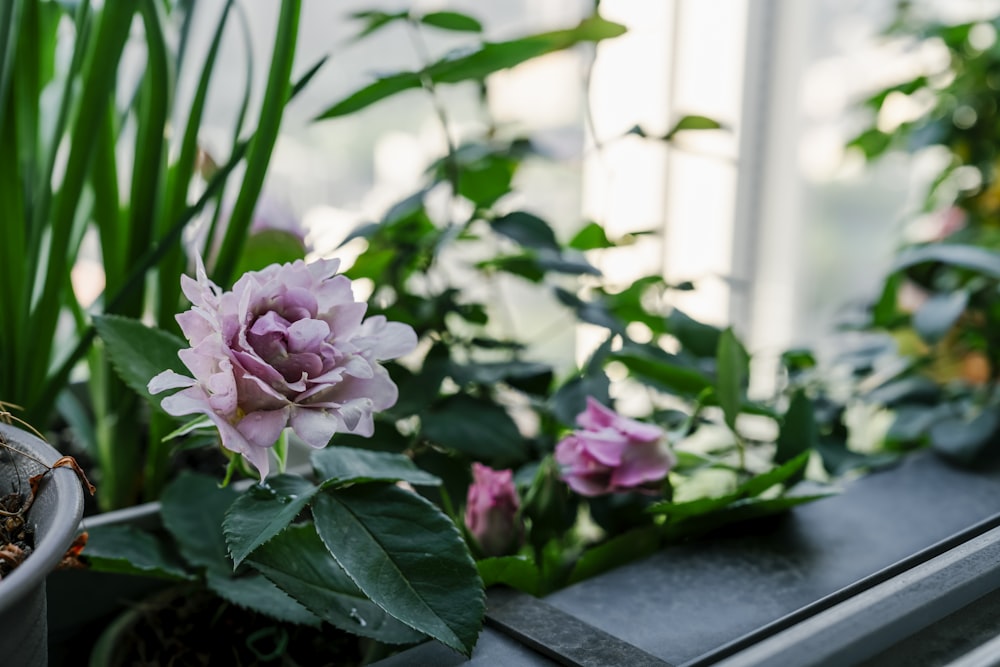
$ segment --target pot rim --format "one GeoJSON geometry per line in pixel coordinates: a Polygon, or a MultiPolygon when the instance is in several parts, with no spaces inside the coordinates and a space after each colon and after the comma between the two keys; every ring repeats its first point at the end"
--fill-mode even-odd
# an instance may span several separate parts
{"type": "MultiPolygon", "coordinates": [[[[31,554],[0,582],[0,613],[8,610],[44,582],[45,577],[57,566],[76,535],[83,512],[84,500],[82,486],[75,472],[68,468],[59,467],[48,474],[39,488],[39,494],[55,494],[51,510],[43,516],[37,501],[28,512],[29,520],[35,529],[35,545],[31,554]]],[[[55,448],[29,432],[0,422],[0,433],[11,445],[29,452],[47,465],[51,465],[62,456],[55,448]]]]}

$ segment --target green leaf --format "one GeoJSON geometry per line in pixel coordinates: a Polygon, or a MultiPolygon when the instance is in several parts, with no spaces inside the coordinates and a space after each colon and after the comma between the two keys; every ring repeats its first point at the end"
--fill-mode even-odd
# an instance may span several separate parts
{"type": "Polygon", "coordinates": [[[223,599],[240,607],[258,612],[280,621],[319,628],[321,623],[319,618],[280,589],[273,583],[261,575],[242,576],[238,577],[228,576],[218,572],[208,571],[206,578],[206,586],[223,599]]]}
{"type": "Polygon", "coordinates": [[[607,21],[597,15],[585,19],[577,26],[570,29],[538,34],[506,42],[486,43],[472,53],[456,57],[447,57],[430,65],[422,72],[403,72],[383,77],[334,104],[319,115],[316,120],[331,118],[355,112],[402,91],[421,87],[424,76],[434,83],[456,83],[470,80],[481,81],[494,72],[510,68],[542,55],[569,48],[581,42],[593,42],[618,36],[625,33],[625,26],[607,21]]]}
{"type": "Polygon", "coordinates": [[[719,338],[717,357],[717,379],[715,388],[719,403],[723,411],[726,424],[736,433],[736,420],[741,411],[744,396],[749,376],[749,356],[731,329],[726,329],[719,338]]]}
{"type": "Polygon", "coordinates": [[[664,390],[691,397],[697,396],[712,386],[711,380],[702,372],[683,363],[675,356],[665,352],[661,354],[638,348],[634,348],[629,350],[612,354],[610,358],[620,362],[635,376],[664,390]]]}
{"type": "Polygon", "coordinates": [[[482,32],[482,26],[479,21],[470,16],[456,12],[448,11],[440,11],[427,14],[420,17],[419,21],[427,25],[451,31],[470,32],[482,32]]]}
{"type": "Polygon", "coordinates": [[[292,94],[291,73],[299,27],[301,0],[285,0],[279,5],[278,18],[269,71],[254,135],[248,146],[244,172],[236,201],[231,212],[223,241],[220,247],[212,277],[218,285],[229,285],[246,242],[247,234],[270,161],[286,106],[292,94]]]}
{"type": "Polygon", "coordinates": [[[816,422],[813,403],[801,388],[793,394],[778,435],[776,443],[777,447],[774,459],[776,463],[783,463],[790,460],[806,451],[814,449],[818,438],[816,422]]]}
{"type": "Polygon", "coordinates": [[[249,271],[258,271],[272,264],[282,264],[306,258],[306,248],[301,238],[295,234],[287,231],[272,229],[267,229],[251,234],[247,239],[237,267],[237,275],[242,275],[249,271]]]}
{"type": "Polygon", "coordinates": [[[931,443],[935,450],[953,460],[966,465],[973,463],[979,455],[995,442],[997,432],[1000,427],[1000,418],[994,410],[987,410],[969,420],[958,416],[939,419],[930,429],[931,443]]]}
{"type": "Polygon", "coordinates": [[[523,459],[525,452],[525,444],[516,424],[504,408],[490,401],[460,394],[448,398],[435,405],[422,417],[421,432],[422,437],[440,446],[465,453],[484,461],[505,462],[523,459]]]}
{"type": "Polygon", "coordinates": [[[526,247],[536,249],[549,249],[557,252],[561,252],[561,247],[557,240],[553,231],[546,221],[532,214],[520,210],[497,218],[490,223],[494,231],[513,240],[526,247]]]}
{"type": "Polygon", "coordinates": [[[722,129],[723,125],[719,122],[706,116],[698,115],[686,115],[677,121],[664,137],[664,140],[671,141],[679,132],[691,130],[705,130],[722,129]]]}
{"type": "Polygon", "coordinates": [[[216,479],[206,475],[184,471],[167,486],[162,497],[162,517],[164,525],[176,541],[181,553],[190,564],[228,576],[232,569],[225,537],[222,526],[226,511],[239,495],[232,487],[220,488],[216,479]]]}
{"type": "Polygon", "coordinates": [[[88,540],[83,552],[91,568],[96,571],[146,575],[177,580],[194,579],[175,558],[171,556],[163,543],[150,534],[130,525],[100,525],[88,529],[88,540]]]}
{"type": "Polygon", "coordinates": [[[315,498],[313,513],[317,531],[329,551],[357,585],[370,599],[402,622],[469,656],[482,626],[485,604],[481,580],[463,539],[455,525],[430,502],[417,495],[392,486],[362,485],[343,489],[329,490],[315,498]]]}
{"type": "Polygon", "coordinates": [[[794,507],[826,498],[835,495],[834,491],[805,495],[789,495],[772,498],[749,498],[738,500],[718,510],[678,523],[668,523],[664,531],[668,539],[698,536],[731,524],[758,519],[782,513],[794,507]]]}
{"type": "Polygon", "coordinates": [[[805,451],[773,470],[753,477],[738,487],[737,493],[744,497],[751,497],[758,496],[778,484],[786,483],[806,467],[810,455],[810,451],[805,451]]]}
{"type": "Polygon", "coordinates": [[[969,301],[969,293],[963,289],[949,292],[932,294],[912,317],[913,327],[924,340],[930,343],[934,343],[942,339],[952,328],[958,319],[965,311],[969,301]]]}
{"type": "Polygon", "coordinates": [[[358,39],[367,36],[388,25],[397,21],[408,19],[409,15],[406,11],[391,13],[387,13],[382,11],[374,10],[372,11],[362,11],[351,14],[351,18],[365,21],[365,26],[362,30],[355,38],[358,39]]]}
{"type": "Polygon", "coordinates": [[[942,243],[935,243],[903,250],[898,255],[892,270],[897,271],[923,263],[936,262],[945,264],[968,270],[996,280],[1000,280],[1000,253],[979,246],[942,243]]]}
{"type": "Polygon", "coordinates": [[[571,239],[568,245],[571,248],[582,251],[611,248],[616,245],[608,239],[603,227],[595,222],[589,222],[571,239]]]}
{"type": "Polygon", "coordinates": [[[290,525],[320,489],[301,477],[290,475],[277,475],[267,478],[266,482],[252,486],[235,500],[226,512],[222,527],[233,563],[234,569],[256,549],[290,525]]]}
{"type": "Polygon", "coordinates": [[[365,108],[377,102],[404,91],[421,87],[420,74],[413,72],[402,72],[395,74],[384,76],[333,105],[317,116],[314,120],[322,120],[350,114],[365,108]]]}
{"type": "Polygon", "coordinates": [[[345,631],[392,644],[405,644],[420,641],[424,635],[411,629],[390,616],[367,598],[331,556],[311,524],[292,526],[254,552],[247,562],[285,592],[323,620],[345,631]]]}
{"type": "Polygon", "coordinates": [[[317,478],[321,481],[324,488],[364,482],[380,481],[385,482],[404,481],[416,486],[439,486],[442,482],[439,478],[420,469],[406,455],[380,451],[375,451],[339,446],[334,446],[312,452],[310,459],[317,478]]]}
{"type": "Polygon", "coordinates": [[[666,318],[667,331],[679,341],[684,350],[702,358],[716,358],[722,331],[716,327],[699,322],[678,309],[674,308],[666,318]]]}
{"type": "Polygon", "coordinates": [[[532,595],[538,595],[540,591],[541,575],[538,567],[534,561],[524,556],[502,556],[482,559],[476,562],[477,568],[486,588],[498,585],[509,586],[532,595]]]}
{"type": "Polygon", "coordinates": [[[662,539],[658,526],[647,526],[628,531],[584,552],[575,564],[569,578],[570,584],[585,580],[614,568],[655,553],[661,545],[662,539]]]}
{"type": "Polygon", "coordinates": [[[134,391],[159,407],[160,397],[154,397],[148,392],[147,385],[150,379],[161,372],[169,369],[185,375],[189,373],[176,354],[188,345],[183,340],[165,331],[148,327],[137,320],[113,315],[104,315],[93,318],[95,325],[115,369],[124,382],[134,391]]]}
{"type": "Polygon", "coordinates": [[[586,397],[592,396],[599,402],[605,405],[610,404],[609,388],[610,382],[606,374],[601,372],[597,374],[590,374],[578,376],[570,379],[559,388],[551,398],[549,402],[551,410],[560,423],[567,425],[575,424],[576,417],[586,409],[586,397]]]}
{"type": "Polygon", "coordinates": [[[543,363],[513,360],[515,361],[455,364],[452,371],[453,379],[460,384],[472,383],[490,386],[503,382],[527,392],[541,395],[546,393],[553,376],[553,369],[551,365],[543,363]]]}
{"type": "Polygon", "coordinates": [[[861,150],[867,160],[871,160],[877,157],[886,151],[892,143],[892,135],[887,134],[875,129],[868,129],[856,137],[848,143],[848,147],[855,147],[861,150]]]}

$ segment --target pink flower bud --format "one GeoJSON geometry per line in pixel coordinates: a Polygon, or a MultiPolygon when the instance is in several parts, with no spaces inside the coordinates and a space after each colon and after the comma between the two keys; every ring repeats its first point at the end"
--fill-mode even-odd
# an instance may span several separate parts
{"type": "Polygon", "coordinates": [[[477,463],[472,463],[473,481],[468,490],[465,518],[465,525],[476,540],[484,556],[498,556],[510,554],[519,547],[523,539],[523,526],[519,515],[520,501],[513,482],[512,470],[498,471],[477,463]]]}
{"type": "Polygon", "coordinates": [[[558,443],[555,452],[556,461],[562,466],[562,478],[577,493],[587,496],[595,496],[624,491],[656,492],[659,484],[677,461],[666,445],[664,431],[657,426],[643,423],[623,417],[588,396],[586,410],[576,418],[580,428],[558,443]]]}

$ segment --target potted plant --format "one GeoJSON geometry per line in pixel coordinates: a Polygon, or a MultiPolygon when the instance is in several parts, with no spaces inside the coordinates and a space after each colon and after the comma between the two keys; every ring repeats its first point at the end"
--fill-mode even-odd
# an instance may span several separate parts
{"type": "Polygon", "coordinates": [[[76,464],[32,433],[6,424],[0,424],[0,492],[3,504],[0,555],[4,574],[0,584],[0,623],[4,629],[0,641],[0,652],[10,664],[41,667],[48,664],[47,655],[46,576],[60,564],[77,535],[78,525],[83,512],[83,494],[81,483],[86,481],[76,464]]]}

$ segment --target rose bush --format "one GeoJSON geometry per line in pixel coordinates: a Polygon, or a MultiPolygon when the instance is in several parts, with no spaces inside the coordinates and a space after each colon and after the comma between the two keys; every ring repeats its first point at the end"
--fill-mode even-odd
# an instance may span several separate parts
{"type": "Polygon", "coordinates": [[[472,467],[473,481],[468,490],[465,517],[465,524],[484,556],[497,556],[509,554],[519,547],[524,537],[523,524],[519,515],[520,499],[513,482],[513,474],[511,470],[495,470],[487,466],[473,462],[472,467]]]}
{"type": "Polygon", "coordinates": [[[581,428],[561,440],[555,449],[555,458],[562,468],[562,478],[576,492],[585,496],[597,496],[615,492],[635,490],[656,493],[658,483],[664,479],[677,460],[666,445],[665,433],[660,427],[622,417],[593,398],[588,396],[586,409],[575,420],[581,428]]]}
{"type": "Polygon", "coordinates": [[[168,370],[149,380],[149,392],[155,394],[175,387],[183,390],[163,399],[162,409],[174,416],[203,413],[218,427],[223,447],[243,456],[264,478],[269,470],[268,452],[287,425],[309,446],[323,448],[337,431],[369,436],[373,433],[373,412],[389,408],[397,401],[397,388],[379,362],[411,353],[417,341],[412,327],[377,316],[364,319],[367,305],[354,299],[349,278],[337,274],[339,259],[274,265],[243,275],[230,291],[224,292],[210,280],[199,260],[196,280],[183,276],[181,289],[194,306],[176,318],[191,347],[178,353],[193,378],[168,370]]]}

